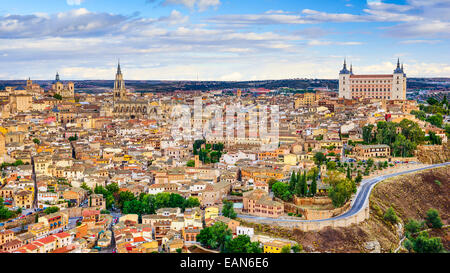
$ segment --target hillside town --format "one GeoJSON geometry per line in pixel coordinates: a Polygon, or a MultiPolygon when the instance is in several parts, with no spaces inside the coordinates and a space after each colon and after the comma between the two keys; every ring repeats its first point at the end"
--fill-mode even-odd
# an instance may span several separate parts
{"type": "Polygon", "coordinates": [[[264,234],[255,228],[261,219],[298,220],[322,220],[341,215],[348,210],[363,180],[437,163],[448,152],[449,122],[449,104],[445,96],[441,101],[431,98],[423,103],[406,99],[406,74],[399,61],[392,75],[354,75],[352,66],[349,71],[345,63],[339,75],[340,81],[339,91],[312,89],[289,93],[266,89],[243,89],[175,92],[135,93],[127,89],[122,71],[126,70],[118,64],[114,84],[108,92],[91,94],[77,91],[73,82],[62,81],[58,73],[51,89],[45,89],[29,79],[20,88],[8,87],[0,91],[0,159],[2,171],[0,181],[0,252],[18,253],[198,253],[235,252],[263,253],[300,252],[302,246],[291,240],[264,234]],[[256,106],[259,110],[269,108],[266,121],[260,111],[251,111],[256,106]],[[229,121],[228,109],[230,105],[236,105],[229,121]],[[182,124],[178,116],[185,117],[182,124]]]}

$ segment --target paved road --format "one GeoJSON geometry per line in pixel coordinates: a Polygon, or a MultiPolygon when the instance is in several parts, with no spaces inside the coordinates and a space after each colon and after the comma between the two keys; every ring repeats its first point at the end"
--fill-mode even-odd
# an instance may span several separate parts
{"type": "Polygon", "coordinates": [[[267,217],[263,217],[244,215],[238,215],[238,217],[245,219],[268,220],[274,220],[278,222],[319,222],[340,219],[355,215],[361,210],[365,208],[368,204],[371,191],[376,184],[388,178],[402,175],[418,171],[444,166],[450,165],[450,162],[445,162],[447,163],[438,164],[416,169],[404,171],[398,173],[381,176],[374,178],[363,180],[356,194],[356,198],[352,201],[350,210],[343,214],[335,217],[326,219],[318,220],[305,220],[285,219],[271,218],[267,217]]]}

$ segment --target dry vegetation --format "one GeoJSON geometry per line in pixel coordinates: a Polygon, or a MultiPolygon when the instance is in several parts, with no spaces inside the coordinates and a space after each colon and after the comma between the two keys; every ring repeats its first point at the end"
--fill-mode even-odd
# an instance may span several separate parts
{"type": "MultiPolygon", "coordinates": [[[[399,240],[396,227],[382,218],[386,209],[392,206],[403,224],[409,218],[424,220],[427,209],[434,208],[439,211],[444,225],[448,224],[448,219],[450,212],[449,206],[450,180],[450,166],[435,169],[393,178],[380,183],[373,189],[370,199],[370,218],[361,224],[343,228],[326,228],[318,232],[303,232],[299,230],[258,224],[245,223],[254,227],[256,232],[287,238],[297,241],[301,244],[306,252],[369,252],[364,246],[366,242],[378,240],[382,252],[390,252],[397,248],[399,240]]],[[[441,237],[445,248],[449,250],[449,237],[448,228],[430,231],[430,235],[441,237]]]]}

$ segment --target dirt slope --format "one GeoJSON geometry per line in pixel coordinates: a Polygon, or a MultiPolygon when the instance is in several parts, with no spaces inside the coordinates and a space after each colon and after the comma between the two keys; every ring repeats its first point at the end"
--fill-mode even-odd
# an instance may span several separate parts
{"type": "MultiPolygon", "coordinates": [[[[384,220],[383,215],[386,209],[392,206],[403,223],[409,218],[422,219],[426,216],[426,211],[431,208],[435,208],[440,212],[444,225],[448,223],[450,211],[449,205],[450,183],[450,167],[440,168],[390,179],[380,183],[373,189],[370,199],[370,218],[361,224],[343,228],[326,228],[318,232],[303,232],[296,229],[292,230],[285,228],[254,224],[247,224],[254,227],[255,231],[298,241],[303,247],[306,252],[371,252],[372,250],[366,247],[366,243],[375,241],[380,247],[380,252],[392,252],[398,247],[399,238],[397,227],[384,220]],[[440,186],[435,181],[440,181],[440,186]]],[[[449,242],[448,228],[443,230],[429,232],[433,236],[438,236],[442,238],[444,245],[448,250],[449,242]]]]}

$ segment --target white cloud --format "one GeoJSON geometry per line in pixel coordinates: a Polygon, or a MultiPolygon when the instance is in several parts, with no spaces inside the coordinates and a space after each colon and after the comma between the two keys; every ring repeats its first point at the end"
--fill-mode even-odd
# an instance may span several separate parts
{"type": "MultiPolygon", "coordinates": [[[[165,0],[161,3],[164,5],[183,5],[191,9],[195,9],[196,8],[201,12],[206,10],[211,7],[216,8],[221,4],[220,0],[165,0]]],[[[150,2],[155,2],[155,0],[151,1],[147,1],[150,2]]]]}
{"type": "Polygon", "coordinates": [[[438,40],[404,40],[399,42],[402,44],[434,44],[439,43],[442,41],[438,40]]]}
{"type": "Polygon", "coordinates": [[[75,5],[82,5],[80,4],[84,2],[84,0],[67,0],[67,2],[66,0],[67,4],[72,6],[75,5]]]}

